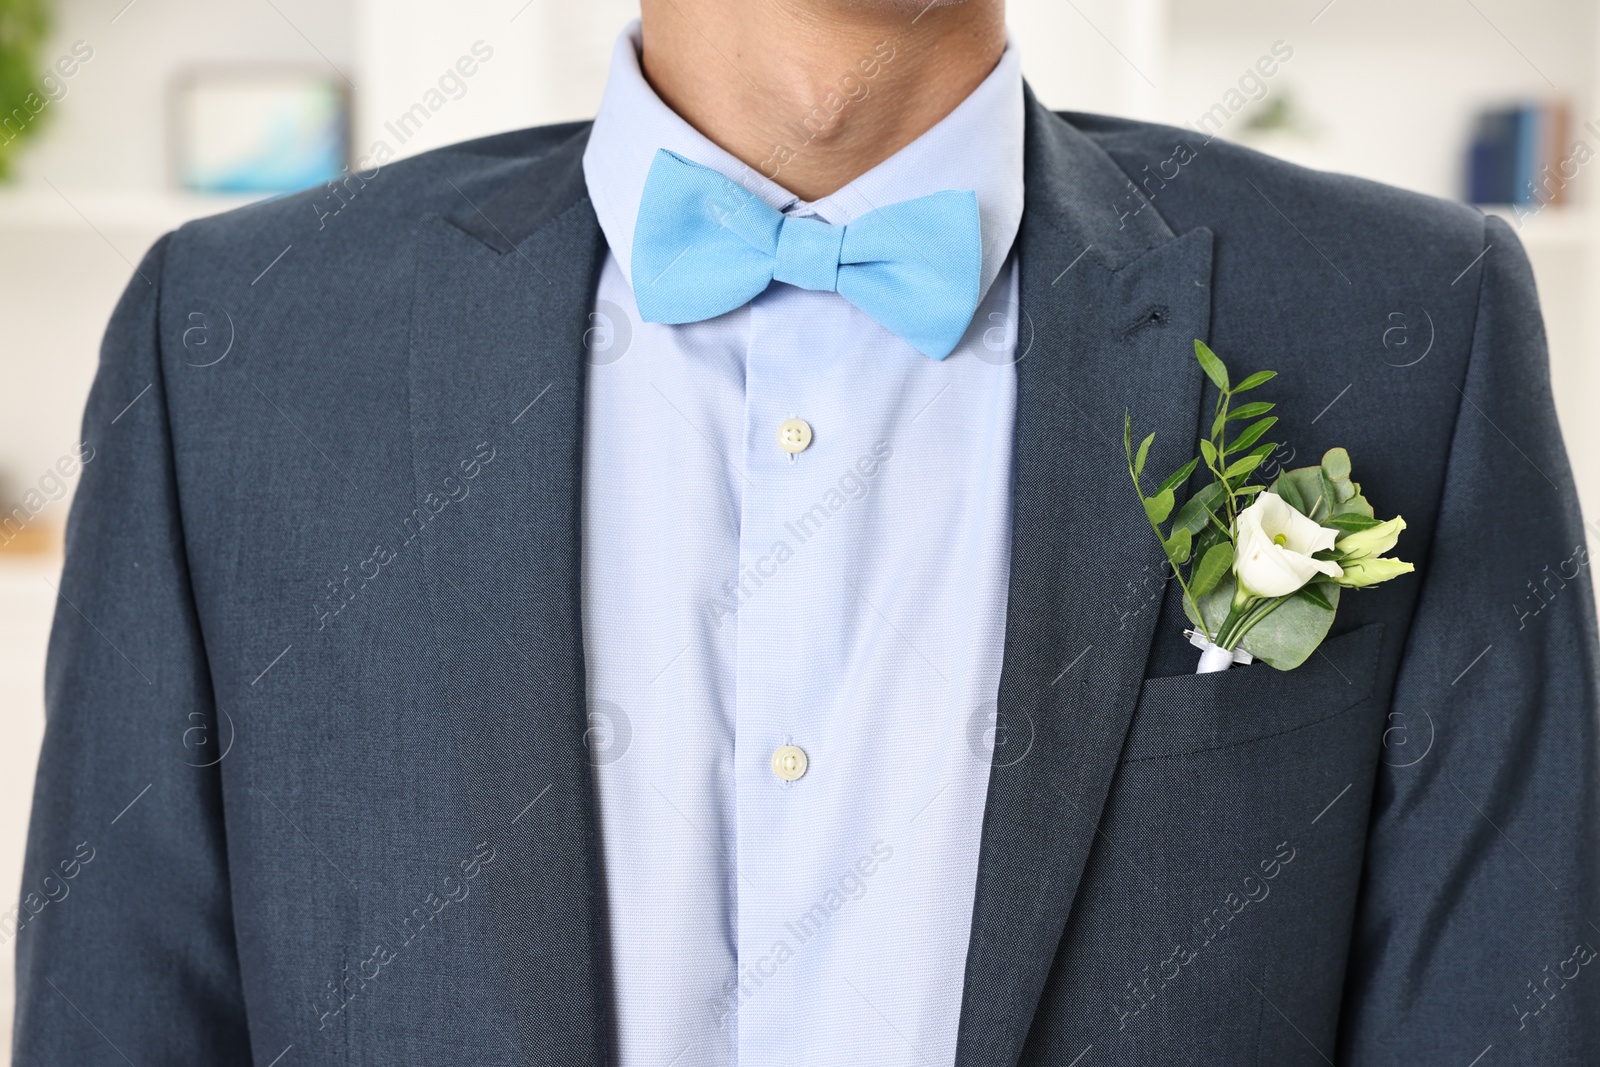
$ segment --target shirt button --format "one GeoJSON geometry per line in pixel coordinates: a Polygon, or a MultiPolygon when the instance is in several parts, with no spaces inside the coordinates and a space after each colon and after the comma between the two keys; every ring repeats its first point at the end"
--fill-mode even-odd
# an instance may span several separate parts
{"type": "Polygon", "coordinates": [[[788,781],[796,781],[805,774],[808,764],[806,753],[799,747],[791,745],[779,747],[773,754],[772,765],[774,773],[781,779],[788,781]]]}
{"type": "Polygon", "coordinates": [[[809,446],[813,436],[812,429],[807,422],[798,418],[789,418],[780,424],[778,431],[778,440],[781,448],[792,455],[805,451],[809,446]]]}

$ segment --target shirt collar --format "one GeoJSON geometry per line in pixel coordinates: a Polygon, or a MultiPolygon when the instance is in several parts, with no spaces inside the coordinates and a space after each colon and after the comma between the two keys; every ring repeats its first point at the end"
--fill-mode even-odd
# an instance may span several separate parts
{"type": "Polygon", "coordinates": [[[839,226],[879,207],[948,189],[973,189],[978,200],[982,243],[980,299],[999,274],[1017,234],[1023,210],[1024,101],[1019,57],[1011,39],[993,71],[949,115],[894,155],[831,195],[808,203],[710,141],[663,102],[645,80],[639,65],[639,20],[632,21],[616,39],[605,91],[583,158],[585,182],[603,233],[625,277],[631,277],[631,251],[635,221],[646,179],[657,150],[664,148],[719,172],[786,214],[813,216],[839,226]]]}

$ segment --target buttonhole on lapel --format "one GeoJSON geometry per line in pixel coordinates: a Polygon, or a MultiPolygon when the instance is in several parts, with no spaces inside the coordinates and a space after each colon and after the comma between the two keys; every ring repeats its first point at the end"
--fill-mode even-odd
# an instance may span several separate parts
{"type": "Polygon", "coordinates": [[[1121,339],[1125,342],[1132,340],[1135,334],[1148,327],[1165,327],[1170,319],[1170,310],[1164,305],[1153,305],[1144,312],[1141,317],[1122,330],[1120,334],[1121,339]]]}

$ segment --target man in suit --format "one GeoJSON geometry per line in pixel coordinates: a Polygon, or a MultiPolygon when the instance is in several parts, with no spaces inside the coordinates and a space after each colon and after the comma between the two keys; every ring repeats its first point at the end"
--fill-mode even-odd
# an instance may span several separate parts
{"type": "Polygon", "coordinates": [[[1553,411],[1535,287],[1512,229],[1469,208],[1280,162],[1183,129],[1045,110],[1024,86],[998,0],[932,7],[860,0],[651,0],[620,39],[597,120],[505,134],[397,162],[370,159],[333,218],[322,189],[187,225],[152,248],[112,319],[84,426],[94,452],[74,506],[47,681],[49,711],[20,914],[17,1063],[937,1064],[1593,1064],[1600,1056],[1594,622],[1585,533],[1553,411]],[[1177,592],[1126,478],[1122,414],[1158,432],[1149,465],[1165,474],[1191,455],[1213,396],[1192,356],[1198,338],[1243,372],[1274,368],[1282,468],[1346,447],[1369,500],[1409,522],[1400,546],[1416,575],[1344,597],[1331,636],[1305,666],[1196,675],[1177,592]]]}

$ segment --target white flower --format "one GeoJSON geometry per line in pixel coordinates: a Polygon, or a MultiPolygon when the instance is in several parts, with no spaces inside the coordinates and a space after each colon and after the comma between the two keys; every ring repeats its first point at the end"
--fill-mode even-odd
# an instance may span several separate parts
{"type": "Polygon", "coordinates": [[[1275,598],[1290,595],[1320,573],[1333,578],[1342,577],[1342,568],[1335,562],[1313,559],[1313,553],[1333,548],[1338,534],[1302,514],[1274,493],[1262,491],[1252,504],[1238,514],[1234,570],[1239,586],[1246,594],[1260,598],[1275,598]]]}

